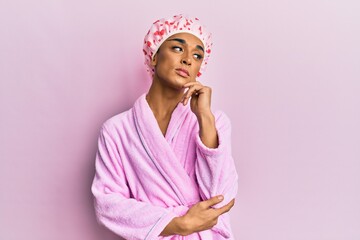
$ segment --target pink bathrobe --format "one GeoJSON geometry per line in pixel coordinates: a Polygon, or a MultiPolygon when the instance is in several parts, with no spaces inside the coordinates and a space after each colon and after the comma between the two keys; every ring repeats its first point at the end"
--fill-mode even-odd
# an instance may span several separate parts
{"type": "Polygon", "coordinates": [[[207,148],[202,142],[199,136],[199,128],[196,116],[191,111],[189,105],[185,106],[178,104],[172,114],[171,119],[164,137],[152,112],[143,94],[135,103],[131,109],[115,116],[106,121],[102,127],[98,143],[98,151],[96,157],[96,172],[92,186],[92,191],[95,201],[95,208],[98,221],[117,234],[125,239],[216,239],[234,239],[230,225],[228,213],[219,216],[218,223],[212,229],[185,236],[176,235],[165,237],[158,236],[170,221],[175,217],[184,215],[192,205],[220,194],[224,195],[224,200],[213,207],[220,207],[226,204],[237,195],[237,174],[231,154],[231,128],[229,120],[223,112],[215,112],[216,126],[220,145],[214,149],[207,148]]]}

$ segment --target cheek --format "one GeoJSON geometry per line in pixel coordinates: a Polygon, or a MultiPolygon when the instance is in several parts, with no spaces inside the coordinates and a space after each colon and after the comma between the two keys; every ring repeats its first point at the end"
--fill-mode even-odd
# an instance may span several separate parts
{"type": "Polygon", "coordinates": [[[173,58],[175,57],[168,53],[164,53],[160,55],[159,54],[158,63],[158,64],[162,66],[171,67],[173,64],[174,66],[175,59],[173,58]]]}
{"type": "Polygon", "coordinates": [[[163,78],[169,75],[170,70],[171,72],[172,65],[168,58],[159,58],[157,63],[155,69],[156,74],[161,78],[163,78]]]}
{"type": "Polygon", "coordinates": [[[194,72],[197,74],[200,70],[201,66],[201,62],[199,65],[198,63],[194,69],[194,72]]]}

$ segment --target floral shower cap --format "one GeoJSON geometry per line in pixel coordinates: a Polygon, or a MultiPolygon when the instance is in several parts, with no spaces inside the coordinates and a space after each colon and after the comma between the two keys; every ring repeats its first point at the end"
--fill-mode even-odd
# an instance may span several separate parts
{"type": "Polygon", "coordinates": [[[151,64],[152,59],[159,48],[164,41],[171,36],[178,33],[183,33],[183,32],[192,34],[197,37],[201,40],[204,46],[204,56],[203,61],[198,74],[198,78],[202,74],[205,69],[209,59],[211,51],[212,43],[211,37],[211,33],[206,30],[205,26],[201,25],[198,18],[191,17],[180,14],[167,19],[163,18],[158,20],[154,22],[146,35],[144,39],[144,43],[143,50],[145,57],[145,63],[147,66],[147,71],[153,76],[154,72],[154,68],[151,64]]]}

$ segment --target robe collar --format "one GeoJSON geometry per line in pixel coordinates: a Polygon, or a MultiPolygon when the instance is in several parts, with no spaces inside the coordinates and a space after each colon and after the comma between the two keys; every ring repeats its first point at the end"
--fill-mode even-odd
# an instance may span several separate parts
{"type": "Polygon", "coordinates": [[[182,205],[190,205],[199,201],[199,196],[197,184],[190,177],[175,154],[169,143],[179,132],[182,124],[188,114],[192,114],[189,105],[183,106],[180,102],[176,107],[173,112],[164,138],[162,133],[155,117],[146,99],[146,94],[144,94],[134,103],[134,115],[136,128],[141,141],[148,155],[160,173],[172,188],[180,201],[182,205]]]}

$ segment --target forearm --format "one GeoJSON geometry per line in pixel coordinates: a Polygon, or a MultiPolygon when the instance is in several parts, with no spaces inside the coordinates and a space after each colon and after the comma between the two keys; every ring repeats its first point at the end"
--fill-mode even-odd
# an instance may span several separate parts
{"type": "Polygon", "coordinates": [[[224,198],[220,195],[221,196],[216,196],[204,201],[201,201],[191,207],[185,215],[178,217],[173,218],[171,222],[167,225],[161,233],[160,236],[178,235],[185,236],[195,233],[211,229],[217,224],[218,218],[221,215],[227,212],[232,208],[234,204],[234,200],[227,204],[223,207],[215,210],[212,206],[221,202],[224,198]]]}
{"type": "Polygon", "coordinates": [[[215,118],[217,135],[219,144],[216,149],[209,148],[204,144],[205,142],[200,137],[200,133],[196,138],[196,142],[197,146],[196,150],[197,160],[195,166],[196,177],[200,187],[199,190],[202,199],[207,199],[216,195],[223,195],[225,199],[223,203],[215,206],[217,208],[228,202],[236,196],[237,190],[237,174],[231,152],[231,123],[225,114],[221,112],[217,112],[214,114],[215,118]]]}
{"type": "Polygon", "coordinates": [[[210,112],[206,113],[205,113],[198,116],[199,129],[200,131],[199,132],[200,138],[204,145],[209,148],[217,148],[219,144],[218,139],[217,131],[215,125],[215,119],[214,115],[210,112]]]}
{"type": "Polygon", "coordinates": [[[189,234],[190,234],[188,230],[186,228],[182,217],[176,217],[172,219],[172,220],[164,229],[161,233],[160,236],[164,236],[177,235],[185,236],[189,234]]]}

